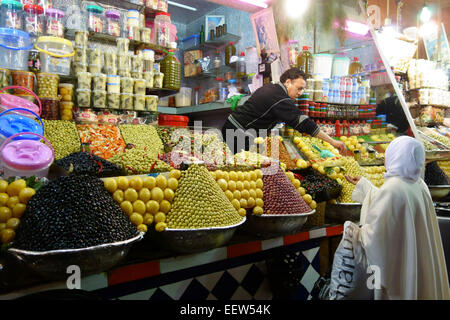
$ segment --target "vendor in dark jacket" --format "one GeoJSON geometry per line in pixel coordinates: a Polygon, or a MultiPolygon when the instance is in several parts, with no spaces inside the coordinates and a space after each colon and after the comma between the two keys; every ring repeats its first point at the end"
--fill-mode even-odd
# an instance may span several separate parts
{"type": "MultiPolygon", "coordinates": [[[[280,83],[276,84],[268,84],[256,90],[248,100],[228,117],[222,129],[223,136],[230,148],[235,153],[240,152],[242,148],[248,151],[251,144],[263,129],[270,131],[279,123],[285,123],[297,131],[319,138],[331,144],[342,153],[346,150],[343,142],[334,140],[320,129],[315,122],[301,112],[295,104],[296,99],[301,95],[306,85],[306,81],[307,77],[304,72],[297,68],[291,68],[282,74],[280,78],[280,83]],[[230,138],[234,132],[234,139],[230,138]],[[235,143],[240,140],[242,143],[235,143]],[[227,139],[227,130],[228,134],[229,139],[227,139]]],[[[267,132],[267,137],[271,134],[267,132]]]]}

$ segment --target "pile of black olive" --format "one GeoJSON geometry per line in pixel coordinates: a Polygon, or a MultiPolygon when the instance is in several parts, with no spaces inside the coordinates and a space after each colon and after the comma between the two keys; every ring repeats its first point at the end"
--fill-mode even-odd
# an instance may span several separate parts
{"type": "Polygon", "coordinates": [[[436,185],[448,185],[448,179],[446,175],[443,171],[438,165],[436,161],[434,161],[427,164],[425,170],[425,178],[424,180],[427,185],[435,186],[436,185]]]}
{"type": "Polygon", "coordinates": [[[29,202],[23,215],[13,243],[14,248],[32,251],[41,251],[82,248],[127,240],[139,235],[138,231],[104,187],[103,182],[98,178],[86,175],[70,175],[51,182],[39,189],[29,202]]]}
{"type": "Polygon", "coordinates": [[[97,156],[86,152],[77,152],[69,155],[61,159],[56,161],[56,165],[63,167],[67,171],[72,174],[85,174],[94,175],[98,177],[104,177],[119,176],[123,174],[121,168],[116,165],[97,156]]]}

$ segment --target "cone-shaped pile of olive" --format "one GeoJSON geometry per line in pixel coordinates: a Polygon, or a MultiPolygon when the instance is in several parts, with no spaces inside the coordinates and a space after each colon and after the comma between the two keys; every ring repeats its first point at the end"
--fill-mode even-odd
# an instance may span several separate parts
{"type": "Polygon", "coordinates": [[[14,248],[33,251],[40,251],[83,248],[109,243],[128,240],[138,235],[137,230],[103,187],[103,182],[97,178],[86,175],[70,175],[53,181],[39,189],[28,203],[17,231],[17,236],[13,243],[14,248]]]}
{"type": "Polygon", "coordinates": [[[234,225],[242,221],[242,218],[225,195],[224,193],[205,167],[197,165],[191,165],[188,170],[183,172],[177,189],[172,207],[167,216],[166,222],[169,229],[196,229],[216,227],[222,227],[234,225]]]}
{"type": "Polygon", "coordinates": [[[263,189],[264,213],[267,214],[297,214],[309,212],[311,211],[311,209],[291,182],[281,168],[278,168],[278,170],[274,175],[269,168],[263,168],[263,180],[264,184],[263,189]]]}

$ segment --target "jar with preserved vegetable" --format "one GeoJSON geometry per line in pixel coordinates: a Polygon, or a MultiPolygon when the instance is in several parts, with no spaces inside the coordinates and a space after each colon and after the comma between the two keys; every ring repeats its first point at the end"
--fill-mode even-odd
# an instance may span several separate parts
{"type": "MultiPolygon", "coordinates": [[[[23,71],[11,71],[13,87],[14,86],[19,86],[24,87],[32,91],[34,91],[34,81],[35,75],[33,72],[23,71]]],[[[15,89],[13,90],[14,94],[19,94],[28,95],[30,94],[26,91],[19,89],[15,89]]]]}
{"type": "Polygon", "coordinates": [[[66,14],[62,11],[57,9],[47,9],[46,14],[46,35],[49,36],[59,37],[63,38],[64,36],[64,28],[63,19],[65,15],[66,14]]]}
{"type": "Polygon", "coordinates": [[[59,93],[61,97],[61,101],[72,102],[73,100],[74,89],[74,85],[69,83],[60,83],[59,86],[59,93]]]}
{"type": "Polygon", "coordinates": [[[86,31],[75,31],[75,46],[84,47],[84,48],[88,46],[88,32],[86,31]]]}
{"type": "Polygon", "coordinates": [[[108,107],[112,109],[120,109],[120,104],[121,94],[119,93],[108,93],[107,97],[108,107]]]}
{"type": "Polygon", "coordinates": [[[146,84],[145,80],[141,79],[135,79],[134,84],[134,93],[137,95],[145,95],[146,88],[146,84]]]}
{"type": "Polygon", "coordinates": [[[77,74],[83,72],[87,72],[88,68],[88,65],[84,63],[73,63],[73,70],[74,74],[77,74]]]}
{"type": "Polygon", "coordinates": [[[21,16],[23,7],[21,1],[9,0],[2,0],[1,4],[0,27],[5,28],[19,29],[20,31],[22,28],[22,21],[21,16]]]}
{"type": "Polygon", "coordinates": [[[152,71],[150,72],[144,72],[144,79],[146,83],[146,87],[149,88],[153,88],[154,84],[154,72],[152,71]]]}
{"type": "MultiPolygon", "coordinates": [[[[2,88],[10,85],[10,81],[11,71],[8,69],[6,69],[0,68],[0,85],[2,88]]],[[[3,92],[1,93],[5,93],[7,92],[3,92]]]]}
{"type": "Polygon", "coordinates": [[[161,71],[164,75],[163,88],[175,90],[179,90],[181,83],[181,65],[174,53],[169,53],[163,60],[160,65],[161,71]]]}
{"type": "Polygon", "coordinates": [[[134,110],[137,111],[145,111],[146,102],[146,98],[145,94],[135,94],[134,97],[134,110]]]}
{"type": "Polygon", "coordinates": [[[47,73],[41,73],[37,74],[38,96],[41,97],[46,97],[57,98],[58,94],[59,76],[55,74],[47,73]]]}
{"type": "Polygon", "coordinates": [[[91,93],[93,93],[93,108],[102,108],[102,109],[106,108],[106,104],[107,92],[103,90],[95,90],[91,93]]]}
{"type": "Polygon", "coordinates": [[[91,89],[92,74],[88,72],[81,72],[77,73],[77,78],[78,88],[83,89],[91,89]]]}
{"type": "Polygon", "coordinates": [[[62,101],[60,103],[60,116],[61,120],[73,120],[73,110],[74,102],[62,101]]]}
{"type": "MultiPolygon", "coordinates": [[[[104,63],[105,71],[110,71],[117,70],[117,54],[115,52],[111,51],[107,51],[105,52],[104,53],[104,63]]],[[[115,73],[107,72],[104,73],[108,74],[116,74],[117,71],[113,72],[115,73]]]]}
{"type": "Polygon", "coordinates": [[[78,107],[89,108],[91,103],[91,90],[89,89],[77,89],[76,91],[77,93],[77,97],[78,107]]]}
{"type": "Polygon", "coordinates": [[[163,88],[164,73],[158,72],[156,73],[154,73],[154,82],[153,87],[156,88],[163,88]]]}
{"type": "Polygon", "coordinates": [[[107,76],[104,74],[94,74],[93,77],[93,90],[101,91],[105,91],[106,90],[107,76]]]}
{"type": "Polygon", "coordinates": [[[121,80],[121,87],[122,93],[133,93],[134,85],[134,79],[130,77],[122,77],[121,80]]]}
{"type": "Polygon", "coordinates": [[[168,47],[170,43],[170,30],[171,24],[170,13],[160,12],[155,15],[155,21],[154,19],[156,34],[155,38],[156,40],[156,44],[157,44],[164,47],[168,47]]]}
{"type": "Polygon", "coordinates": [[[121,109],[124,110],[133,110],[133,94],[131,93],[122,93],[121,96],[121,109]]]}
{"type": "Polygon", "coordinates": [[[130,40],[126,38],[118,38],[116,39],[117,45],[117,50],[119,57],[120,55],[124,56],[128,54],[129,50],[129,46],[130,40]]]}
{"type": "Polygon", "coordinates": [[[43,9],[41,6],[29,4],[30,5],[25,5],[24,10],[24,15],[25,31],[28,32],[30,36],[35,37],[40,37],[43,33],[43,9]]]}
{"type": "Polygon", "coordinates": [[[103,31],[103,17],[102,19],[103,8],[99,6],[95,5],[88,5],[86,8],[88,15],[88,30],[92,32],[102,33],[103,31]]]}
{"type": "Polygon", "coordinates": [[[159,99],[159,97],[155,95],[149,95],[147,96],[146,97],[146,110],[152,112],[157,112],[157,107],[159,99]]]}
{"type": "Polygon", "coordinates": [[[75,63],[86,64],[87,62],[87,51],[85,47],[83,46],[75,46],[75,50],[74,61],[75,63]]]}
{"type": "Polygon", "coordinates": [[[58,120],[59,118],[59,98],[41,97],[40,99],[42,106],[41,118],[47,120],[58,120]]]}
{"type": "Polygon", "coordinates": [[[113,36],[118,37],[120,37],[121,30],[120,21],[120,14],[118,11],[110,10],[105,12],[106,19],[107,23],[106,33],[113,36]]]}

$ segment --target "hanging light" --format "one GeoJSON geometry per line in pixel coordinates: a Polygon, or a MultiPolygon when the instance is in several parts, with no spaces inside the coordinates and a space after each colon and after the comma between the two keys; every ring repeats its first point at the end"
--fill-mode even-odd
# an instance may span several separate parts
{"type": "Polygon", "coordinates": [[[287,15],[291,18],[295,19],[301,17],[306,11],[308,9],[310,0],[285,0],[284,8],[287,15]]]}
{"type": "Polygon", "coordinates": [[[426,23],[430,21],[432,15],[430,10],[424,1],[424,6],[423,6],[421,11],[420,14],[420,18],[421,22],[426,23]]]}

